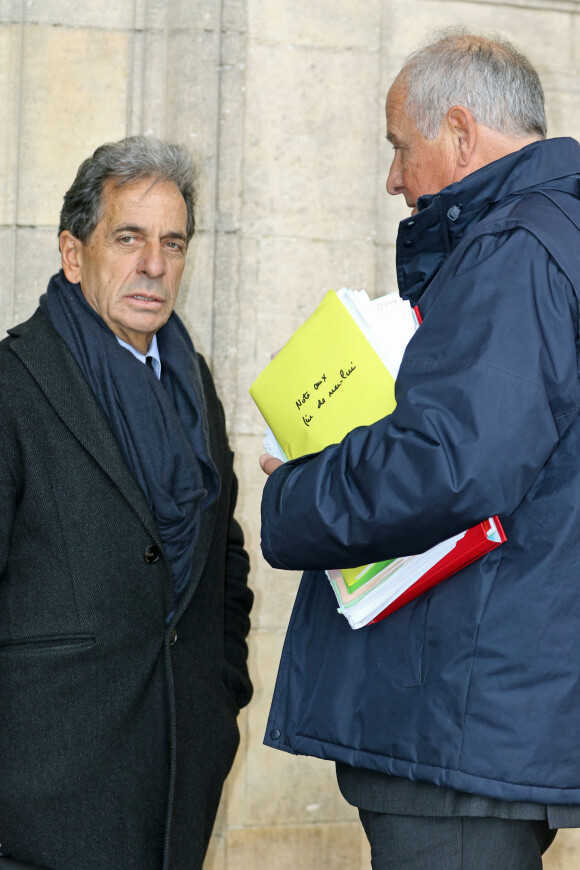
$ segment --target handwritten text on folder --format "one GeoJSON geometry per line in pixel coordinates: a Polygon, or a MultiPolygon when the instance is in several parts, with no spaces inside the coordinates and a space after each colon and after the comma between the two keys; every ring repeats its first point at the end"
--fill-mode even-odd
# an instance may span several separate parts
{"type": "Polygon", "coordinates": [[[293,335],[285,346],[256,379],[250,391],[258,407],[267,407],[267,418],[274,435],[289,459],[320,450],[326,446],[340,441],[354,426],[370,424],[392,412],[395,406],[394,380],[341,301],[333,291],[329,291],[314,313],[293,335]]]}

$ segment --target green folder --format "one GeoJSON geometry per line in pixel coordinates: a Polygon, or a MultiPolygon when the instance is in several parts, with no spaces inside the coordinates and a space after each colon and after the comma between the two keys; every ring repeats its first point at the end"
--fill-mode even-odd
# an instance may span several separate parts
{"type": "Polygon", "coordinates": [[[391,559],[383,561],[369,564],[362,567],[341,570],[348,592],[352,593],[370,580],[395,560],[391,559]]]}

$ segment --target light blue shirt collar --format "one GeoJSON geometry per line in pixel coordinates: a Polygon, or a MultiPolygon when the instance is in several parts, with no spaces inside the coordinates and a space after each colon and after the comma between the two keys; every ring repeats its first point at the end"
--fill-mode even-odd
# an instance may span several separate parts
{"type": "Polygon", "coordinates": [[[159,380],[161,376],[161,364],[156,335],[154,334],[147,351],[146,355],[141,354],[138,350],[131,345],[125,342],[116,336],[118,343],[132,353],[138,360],[144,364],[146,364],[146,357],[152,357],[152,361],[153,371],[159,380]]]}

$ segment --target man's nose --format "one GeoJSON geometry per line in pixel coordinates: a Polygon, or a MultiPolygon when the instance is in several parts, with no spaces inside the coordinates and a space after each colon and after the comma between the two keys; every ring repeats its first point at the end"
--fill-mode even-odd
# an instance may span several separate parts
{"type": "Polygon", "coordinates": [[[387,178],[386,187],[387,192],[391,195],[397,195],[403,193],[403,184],[402,175],[397,154],[394,155],[387,178]]]}
{"type": "Polygon", "coordinates": [[[159,277],[165,273],[165,262],[164,253],[161,245],[157,242],[148,242],[142,252],[142,256],[139,263],[138,270],[140,273],[145,274],[151,278],[159,277]]]}

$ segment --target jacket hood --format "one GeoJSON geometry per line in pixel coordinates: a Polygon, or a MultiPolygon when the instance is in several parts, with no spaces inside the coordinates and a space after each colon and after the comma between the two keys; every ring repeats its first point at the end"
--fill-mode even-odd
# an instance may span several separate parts
{"type": "Polygon", "coordinates": [[[419,197],[417,214],[400,222],[397,240],[397,277],[400,295],[414,306],[418,304],[421,295],[448,255],[474,221],[478,221],[513,197],[520,197],[529,190],[548,189],[578,194],[580,187],[580,144],[572,138],[556,138],[536,142],[487,165],[435,194],[419,197]],[[562,166],[567,166],[566,175],[562,174],[562,166]]]}

